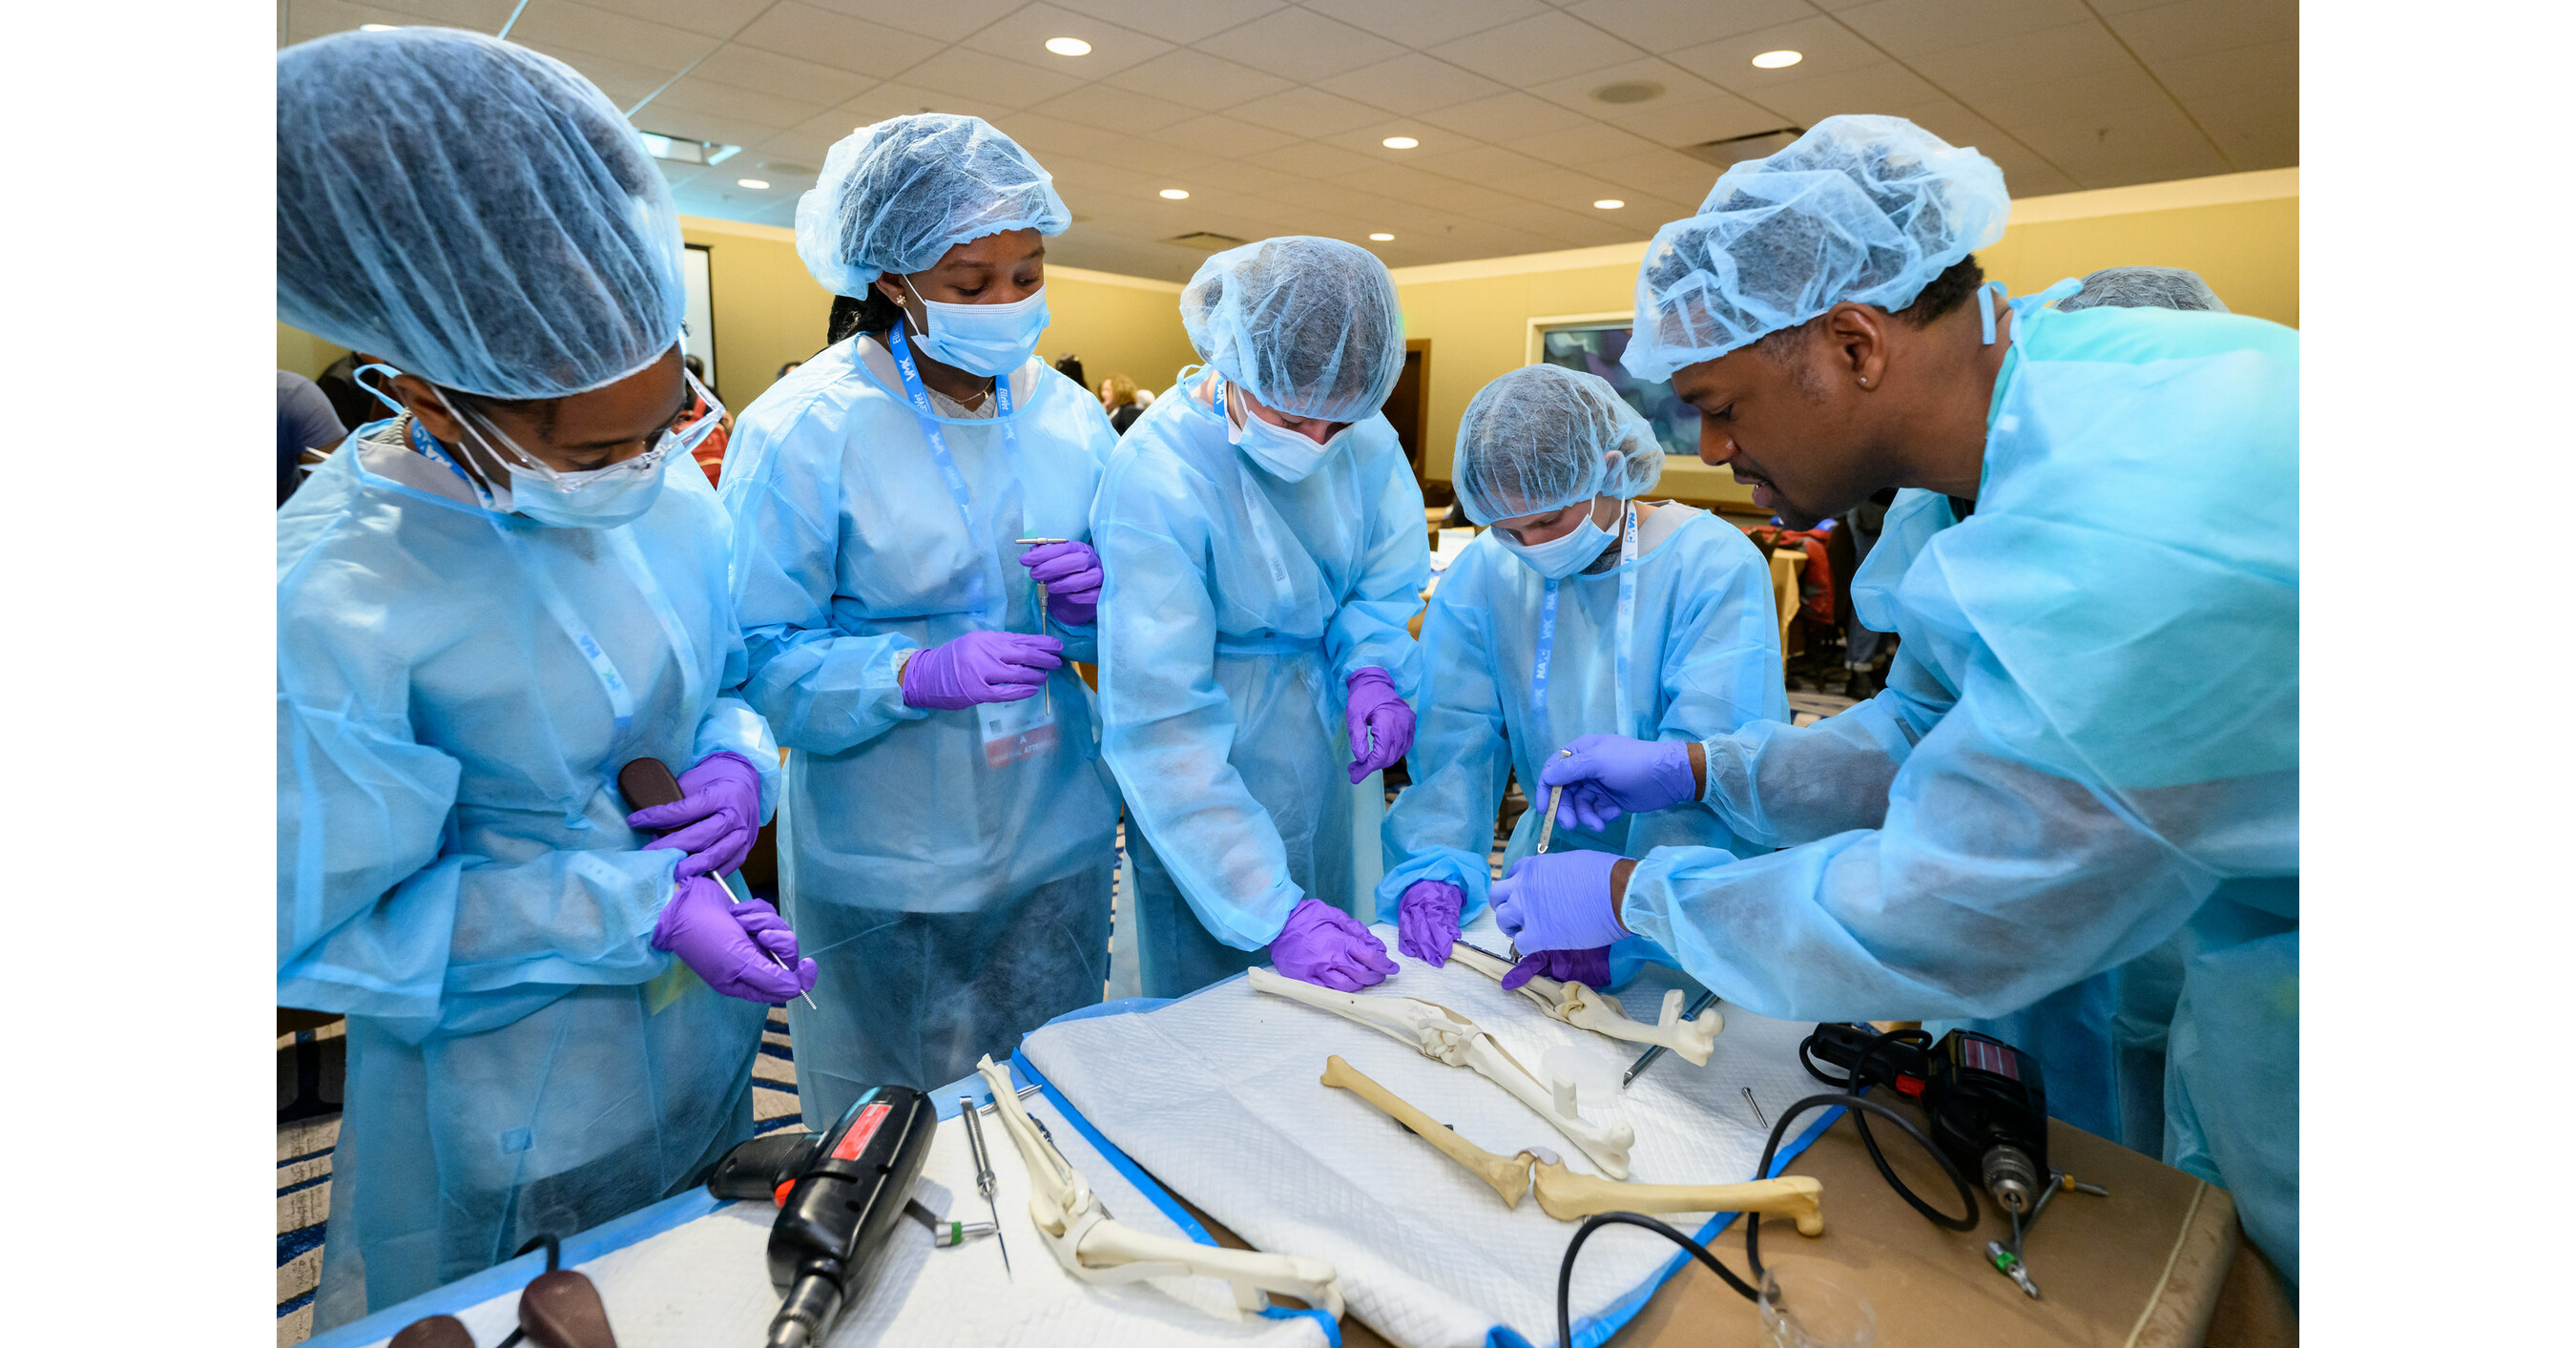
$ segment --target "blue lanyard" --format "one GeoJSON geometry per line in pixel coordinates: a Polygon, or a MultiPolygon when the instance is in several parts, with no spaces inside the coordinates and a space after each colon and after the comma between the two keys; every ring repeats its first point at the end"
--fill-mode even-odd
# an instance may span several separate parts
{"type": "MultiPolygon", "coordinates": [[[[989,618],[984,561],[989,550],[978,539],[969,490],[952,457],[903,332],[900,322],[888,332],[886,345],[900,373],[907,399],[915,411],[930,454],[966,529],[970,549],[977,554],[976,571],[969,581],[967,596],[968,609],[980,619],[989,618]]],[[[993,393],[1008,452],[1016,458],[1017,445],[1009,389],[1009,375],[994,378],[993,393]]]]}
{"type": "MultiPolygon", "coordinates": [[[[1627,504],[1620,551],[1621,580],[1619,590],[1615,644],[1614,733],[1629,734],[1627,701],[1628,677],[1632,649],[1636,583],[1634,563],[1638,555],[1638,530],[1634,502],[1627,504]]],[[[1561,580],[1544,581],[1531,691],[1531,730],[1543,735],[1547,726],[1547,696],[1561,580]]]]}
{"type": "Polygon", "coordinates": [[[497,510],[495,497],[489,489],[464,470],[425,430],[416,417],[408,423],[408,433],[414,447],[420,453],[445,467],[463,481],[486,510],[497,510]]]}

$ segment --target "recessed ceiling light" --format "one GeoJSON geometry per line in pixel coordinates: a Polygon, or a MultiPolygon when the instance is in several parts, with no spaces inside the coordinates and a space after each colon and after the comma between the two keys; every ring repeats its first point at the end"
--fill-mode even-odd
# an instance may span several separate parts
{"type": "Polygon", "coordinates": [[[1417,147],[1420,143],[1416,138],[1405,136],[1391,136],[1381,141],[1384,147],[1392,149],[1408,149],[1417,147]]]}
{"type": "Polygon", "coordinates": [[[1384,242],[1393,240],[1395,236],[1390,233],[1378,232],[1380,233],[1373,233],[1368,236],[1372,241],[1384,242]]]}
{"type": "Polygon", "coordinates": [[[1169,200],[1183,200],[1189,197],[1190,193],[1186,190],[1174,188],[1160,189],[1159,196],[1169,200]]]}
{"type": "Polygon", "coordinates": [[[1072,37],[1055,37],[1047,40],[1044,45],[1051,52],[1061,56],[1076,57],[1088,54],[1092,49],[1092,45],[1084,40],[1072,37]]]}
{"type": "Polygon", "coordinates": [[[737,185],[746,189],[765,190],[771,186],[768,181],[751,178],[737,179],[737,185]]]}
{"type": "Polygon", "coordinates": [[[1786,49],[1767,52],[1753,57],[1751,63],[1759,68],[1770,69],[1783,68],[1797,64],[1804,58],[1801,52],[1786,49]]]}
{"type": "Polygon", "coordinates": [[[1623,208],[1625,204],[1624,200],[1613,198],[1595,200],[1592,204],[1596,209],[1611,210],[1623,208]]]}
{"type": "Polygon", "coordinates": [[[358,27],[360,32],[384,32],[395,31],[398,26],[379,23],[375,24],[363,24],[358,27]]]}
{"type": "Polygon", "coordinates": [[[1595,89],[1589,94],[1594,100],[1613,105],[1628,105],[1650,101],[1666,92],[1664,86],[1651,81],[1631,80],[1611,83],[1595,89]]]}

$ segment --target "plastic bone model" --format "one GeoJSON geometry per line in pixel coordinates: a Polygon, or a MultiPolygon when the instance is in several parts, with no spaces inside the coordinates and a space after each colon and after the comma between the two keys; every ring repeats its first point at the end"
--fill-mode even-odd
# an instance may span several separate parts
{"type": "MultiPolygon", "coordinates": [[[[1517,990],[1552,1018],[1618,1040],[1665,1047],[1699,1067],[1708,1064],[1716,1037],[1723,1028],[1723,1018],[1713,1007],[1690,1021],[1683,1021],[1684,994],[1680,988],[1670,989],[1665,995],[1658,1024],[1648,1025],[1632,1020],[1616,998],[1577,982],[1563,982],[1535,975],[1517,990]]],[[[1499,981],[1513,967],[1474,947],[1462,943],[1454,946],[1450,958],[1499,981]]]]}
{"type": "Polygon", "coordinates": [[[1084,1178],[1034,1126],[1003,1070],[986,1054],[976,1067],[991,1092],[997,1115],[1020,1153],[1031,1179],[1030,1217],[1061,1266],[1076,1278],[1096,1284],[1122,1283],[1163,1276],[1202,1276],[1230,1282],[1238,1309],[1257,1312],[1266,1307],[1265,1290],[1295,1297],[1339,1319],[1345,1308],[1333,1264],[1323,1259],[1227,1249],[1137,1231],[1113,1220],[1084,1178]]]}
{"type": "Polygon", "coordinates": [[[1486,1031],[1456,1011],[1417,999],[1342,993],[1256,967],[1247,972],[1254,988],[1298,1001],[1374,1028],[1449,1066],[1470,1068],[1497,1084],[1547,1120],[1612,1178],[1625,1179],[1629,1172],[1629,1153],[1635,1139],[1634,1129],[1624,1122],[1605,1124],[1580,1117],[1574,1084],[1561,1074],[1545,1085],[1486,1031]]]}
{"type": "Polygon", "coordinates": [[[1426,1115],[1334,1054],[1328,1058],[1321,1083],[1360,1096],[1493,1187],[1509,1207],[1516,1210],[1524,1194],[1534,1189],[1541,1209],[1552,1218],[1565,1222],[1612,1211],[1655,1213],[1706,1212],[1758,1212],[1792,1216],[1802,1236],[1820,1236],[1823,1231],[1820,1181],[1810,1176],[1789,1176],[1744,1183],[1708,1185],[1653,1185],[1620,1183],[1568,1170],[1554,1154],[1527,1148],[1508,1158],[1482,1149],[1426,1115]]]}

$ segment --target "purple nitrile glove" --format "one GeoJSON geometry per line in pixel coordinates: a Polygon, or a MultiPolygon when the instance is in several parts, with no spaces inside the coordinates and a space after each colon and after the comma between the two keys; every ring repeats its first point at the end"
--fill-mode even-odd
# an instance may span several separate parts
{"type": "Polygon", "coordinates": [[[1034,546],[1020,556],[1020,563],[1030,569],[1034,578],[1045,585],[1049,612],[1058,622],[1068,626],[1088,626],[1094,624],[1104,576],[1098,553],[1092,546],[1079,540],[1034,546]]]}
{"type": "Polygon", "coordinates": [[[683,793],[681,800],[636,811],[626,818],[629,826],[665,832],[643,850],[676,849],[687,853],[676,865],[675,876],[719,875],[738,869],[756,840],[760,822],[760,779],[756,767],[747,759],[730,751],[710,754],[676,779],[683,793]]]}
{"type": "Polygon", "coordinates": [[[1505,991],[1517,990],[1535,976],[1544,976],[1563,982],[1576,982],[1594,989],[1602,988],[1609,980],[1609,946],[1594,949],[1543,950],[1523,957],[1500,981],[1505,991]]]}
{"type": "Polygon", "coordinates": [[[1489,899],[1497,924],[1525,954],[1551,950],[1587,950],[1604,947],[1629,934],[1618,923],[1610,900],[1611,871],[1623,858],[1611,852],[1575,850],[1525,857],[1516,862],[1507,876],[1492,883],[1489,899]]]}
{"type": "Polygon", "coordinates": [[[659,917],[651,941],[654,948],[672,953],[721,994],[743,1000],[779,1004],[814,986],[816,962],[797,958],[797,944],[783,919],[767,903],[756,900],[737,904],[722,884],[704,875],[684,877],[659,917]],[[793,965],[793,973],[771,960],[772,952],[793,965]]]}
{"type": "Polygon", "coordinates": [[[1282,974],[1342,992],[1353,992],[1380,982],[1399,968],[1386,954],[1381,939],[1346,913],[1308,896],[1293,907],[1279,936],[1270,945],[1273,967],[1282,974]]]}
{"type": "Polygon", "coordinates": [[[1400,897],[1398,921],[1398,952],[1423,960],[1435,967],[1444,966],[1460,933],[1460,919],[1465,897],[1461,887],[1447,882],[1426,880],[1412,883],[1400,897]]]}
{"type": "Polygon", "coordinates": [[[913,655],[903,669],[901,684],[906,704],[920,709],[953,710],[984,703],[1016,701],[1038,694],[1048,672],[1061,666],[1062,643],[1054,637],[999,631],[977,630],[913,655]]]}
{"type": "Polygon", "coordinates": [[[1652,812],[1697,799],[1698,790],[1685,741],[1643,741],[1617,736],[1593,734],[1578,737],[1566,746],[1568,753],[1550,759],[1540,773],[1541,788],[1566,787],[1556,818],[1560,827],[1579,827],[1598,832],[1625,813],[1652,812]]]}
{"type": "Polygon", "coordinates": [[[1347,680],[1346,718],[1352,759],[1349,781],[1355,785],[1371,774],[1402,759],[1409,750],[1415,729],[1415,712],[1397,693],[1386,671],[1372,666],[1355,671],[1347,680]]]}

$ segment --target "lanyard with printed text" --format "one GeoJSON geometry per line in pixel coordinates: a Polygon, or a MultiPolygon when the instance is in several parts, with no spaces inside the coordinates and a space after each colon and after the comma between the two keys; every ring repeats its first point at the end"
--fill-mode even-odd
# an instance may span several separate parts
{"type": "MultiPolygon", "coordinates": [[[[1620,549],[1620,581],[1615,642],[1615,734],[1631,734],[1627,719],[1627,682],[1632,645],[1636,579],[1633,565],[1638,555],[1638,530],[1634,502],[1627,503],[1620,549]]],[[[1547,726],[1547,698],[1561,580],[1549,579],[1544,584],[1530,698],[1532,730],[1543,735],[1547,726]]]]}
{"type": "MultiPolygon", "coordinates": [[[[908,399],[921,426],[929,452],[966,528],[970,549],[976,556],[976,570],[968,585],[967,605],[980,621],[990,619],[983,566],[987,550],[980,546],[973,517],[970,492],[949,450],[900,324],[888,332],[887,348],[897,367],[908,399]]],[[[1010,456],[1016,457],[1017,446],[1009,388],[1009,376],[995,377],[992,388],[998,417],[1010,456]]]]}

